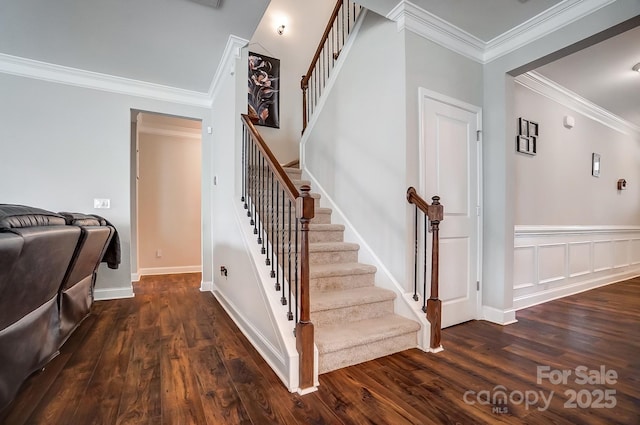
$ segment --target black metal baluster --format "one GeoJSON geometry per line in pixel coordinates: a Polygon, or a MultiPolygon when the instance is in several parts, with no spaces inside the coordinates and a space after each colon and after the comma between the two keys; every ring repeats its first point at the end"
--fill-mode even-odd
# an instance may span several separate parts
{"type": "Polygon", "coordinates": [[[426,306],[426,302],[427,296],[426,297],[427,274],[427,242],[428,222],[428,218],[427,214],[424,214],[424,242],[423,249],[424,255],[423,262],[424,260],[423,269],[423,275],[424,273],[423,280],[424,278],[423,285],[423,305],[422,309],[425,314],[427,310],[426,306]]]}
{"type": "Polygon", "coordinates": [[[291,301],[292,289],[291,290],[292,281],[291,258],[291,244],[292,240],[291,236],[292,230],[292,219],[291,215],[292,203],[289,199],[288,224],[288,253],[287,257],[288,275],[288,293],[289,307],[287,316],[289,320],[293,320],[291,301]]]}
{"type": "Polygon", "coordinates": [[[273,172],[269,167],[268,173],[269,179],[268,177],[267,191],[269,194],[267,206],[267,214],[269,219],[265,222],[269,224],[266,230],[266,242],[267,248],[265,264],[269,267],[272,263],[271,258],[273,255],[272,249],[273,245],[273,239],[272,235],[274,222],[273,218],[273,172]],[[271,242],[271,251],[269,248],[269,242],[271,242]],[[269,185],[270,187],[270,193],[269,190],[269,185]]]}
{"type": "Polygon", "coordinates": [[[414,204],[415,217],[414,224],[414,289],[413,300],[417,302],[419,298],[417,294],[418,286],[418,254],[419,248],[418,225],[418,208],[416,204],[414,204]]]}
{"type": "MultiPolygon", "coordinates": [[[[258,223],[258,233],[257,241],[258,245],[263,244],[263,240],[262,238],[263,234],[264,206],[263,176],[264,166],[264,155],[260,152],[259,160],[258,179],[258,215],[257,219],[258,223]]],[[[264,246],[262,246],[261,253],[264,254],[264,246]]]]}
{"type": "Polygon", "coordinates": [[[254,183],[253,185],[254,149],[254,143],[251,139],[251,144],[249,148],[249,166],[248,170],[249,188],[249,194],[248,192],[249,200],[249,207],[246,214],[250,217],[250,225],[253,226],[254,224],[252,213],[254,197],[253,193],[253,189],[254,183]]]}
{"type": "Polygon", "coordinates": [[[300,219],[296,218],[295,223],[295,254],[294,252],[295,259],[295,280],[294,278],[295,288],[294,294],[295,300],[295,322],[298,323],[298,307],[299,309],[298,296],[299,285],[298,276],[298,258],[299,254],[298,233],[298,228],[299,220],[300,219]]]}
{"type": "Polygon", "coordinates": [[[282,218],[283,216],[282,225],[281,252],[281,260],[280,260],[282,271],[281,288],[282,292],[281,301],[282,305],[287,305],[287,299],[285,295],[285,286],[286,288],[285,279],[286,276],[285,271],[285,231],[286,233],[285,224],[285,192],[283,188],[281,201],[282,203],[282,218]]]}
{"type": "Polygon", "coordinates": [[[244,204],[244,208],[247,209],[247,205],[245,201],[246,189],[246,182],[245,178],[247,166],[246,167],[245,156],[247,140],[247,133],[248,131],[245,124],[243,127],[242,153],[242,191],[241,200],[244,204]]]}
{"type": "Polygon", "coordinates": [[[279,202],[279,181],[275,180],[275,199],[274,208],[275,220],[276,220],[272,235],[272,269],[270,274],[271,278],[276,278],[276,282],[275,287],[277,292],[279,289],[279,285],[277,280],[278,266],[276,257],[277,251],[277,240],[279,233],[279,208],[278,210],[279,202]]]}
{"type": "Polygon", "coordinates": [[[258,185],[257,178],[259,158],[259,152],[256,144],[254,142],[254,165],[252,173],[253,175],[253,194],[252,198],[253,210],[253,215],[254,235],[258,233],[257,226],[258,219],[257,212],[257,202],[259,202],[258,185]]]}

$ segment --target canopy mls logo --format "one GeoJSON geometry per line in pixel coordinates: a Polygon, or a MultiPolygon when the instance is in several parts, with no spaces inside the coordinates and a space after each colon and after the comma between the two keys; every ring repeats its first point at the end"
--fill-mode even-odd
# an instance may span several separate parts
{"type": "MultiPolygon", "coordinates": [[[[589,386],[589,388],[570,388],[557,392],[564,395],[564,408],[571,409],[579,408],[584,409],[613,408],[617,405],[616,390],[604,386],[614,386],[618,380],[617,372],[602,365],[597,369],[590,369],[586,366],[578,366],[573,369],[553,369],[547,365],[539,365],[536,369],[536,381],[537,385],[572,386],[589,386]]],[[[540,411],[547,411],[556,393],[554,390],[546,391],[538,389],[518,390],[509,391],[505,385],[496,385],[493,389],[480,391],[468,390],[463,394],[463,401],[469,405],[476,405],[490,406],[493,414],[509,414],[509,406],[518,405],[524,405],[526,410],[533,409],[540,411]]]]}

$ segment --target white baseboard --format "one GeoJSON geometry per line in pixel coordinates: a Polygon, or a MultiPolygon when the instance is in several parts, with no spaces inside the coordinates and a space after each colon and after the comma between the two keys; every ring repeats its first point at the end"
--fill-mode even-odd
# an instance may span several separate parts
{"type": "Polygon", "coordinates": [[[131,282],[138,282],[140,279],[140,273],[131,273],[131,282]]]}
{"type": "Polygon", "coordinates": [[[515,315],[515,309],[503,310],[488,306],[483,306],[482,309],[483,319],[488,321],[494,323],[502,325],[507,325],[518,322],[515,315]]]}
{"type": "Polygon", "coordinates": [[[140,268],[138,272],[138,276],[157,275],[172,274],[193,273],[202,272],[202,265],[193,265],[191,266],[183,266],[167,267],[145,268],[140,268]]]}
{"type": "Polygon", "coordinates": [[[100,288],[94,289],[94,300],[98,301],[119,299],[134,298],[133,287],[131,286],[127,288],[100,288]]]}
{"type": "Polygon", "coordinates": [[[607,275],[603,277],[591,280],[557,288],[537,293],[514,298],[514,308],[518,310],[530,307],[558,299],[573,295],[590,290],[633,278],[638,276],[638,270],[629,272],[612,275],[607,275]]]}
{"type": "Polygon", "coordinates": [[[212,292],[213,294],[214,288],[214,282],[210,281],[201,281],[201,285],[200,290],[202,292],[212,292]]]}

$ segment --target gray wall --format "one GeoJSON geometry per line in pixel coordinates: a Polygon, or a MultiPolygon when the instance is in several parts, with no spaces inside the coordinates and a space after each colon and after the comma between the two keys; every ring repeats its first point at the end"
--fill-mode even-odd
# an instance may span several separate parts
{"type": "Polygon", "coordinates": [[[396,24],[374,13],[367,13],[361,29],[349,54],[306,145],[305,152],[307,169],[316,179],[378,256],[385,262],[392,275],[402,283],[405,272],[405,180],[406,150],[404,35],[396,31],[396,24]]]}
{"type": "MultiPolygon", "coordinates": [[[[55,211],[74,211],[102,214],[117,227],[122,244],[122,264],[117,271],[101,266],[96,289],[123,296],[131,291],[130,233],[131,183],[130,176],[131,108],[202,119],[204,128],[210,124],[210,110],[81,88],[20,77],[0,74],[0,145],[4,162],[0,170],[0,202],[31,205],[55,211]],[[111,209],[93,210],[93,198],[111,198],[111,209]]],[[[209,217],[209,211],[205,210],[202,217],[209,217]]],[[[207,205],[203,196],[203,205],[207,205]]]]}
{"type": "Polygon", "coordinates": [[[617,131],[530,90],[516,83],[514,109],[516,115],[539,123],[540,135],[536,157],[512,151],[515,158],[515,165],[517,190],[515,196],[515,225],[640,225],[640,139],[617,131]],[[591,158],[593,152],[601,154],[601,172],[598,178],[591,176],[591,158]],[[563,118],[567,115],[574,116],[576,125],[571,129],[563,127],[563,118]],[[624,178],[629,182],[627,190],[618,191],[616,182],[620,178],[624,178]]]}

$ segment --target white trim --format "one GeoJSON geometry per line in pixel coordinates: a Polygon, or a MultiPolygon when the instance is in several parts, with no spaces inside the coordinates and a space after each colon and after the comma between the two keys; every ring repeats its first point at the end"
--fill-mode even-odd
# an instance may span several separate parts
{"type": "Polygon", "coordinates": [[[176,274],[189,273],[193,273],[202,272],[202,265],[192,265],[190,266],[182,266],[164,267],[144,268],[140,268],[138,272],[139,276],[155,275],[176,274]]]}
{"type": "Polygon", "coordinates": [[[518,322],[517,321],[515,313],[516,309],[502,310],[489,306],[484,305],[482,311],[482,316],[484,320],[494,323],[502,325],[507,325],[518,322]]]}
{"type": "Polygon", "coordinates": [[[564,0],[526,21],[487,42],[484,54],[484,63],[490,62],[498,58],[522,47],[588,15],[615,1],[616,0],[564,0]]]}
{"type": "Polygon", "coordinates": [[[412,32],[480,63],[486,64],[517,49],[592,13],[616,0],[564,0],[521,24],[486,42],[471,34],[427,11],[407,0],[403,0],[385,16],[397,23],[398,31],[406,29],[412,32]]]}
{"type": "Polygon", "coordinates": [[[615,233],[640,232],[640,226],[630,225],[576,225],[558,226],[536,225],[516,225],[514,228],[514,234],[516,238],[535,236],[575,235],[590,235],[596,233],[615,233]]]}
{"type": "Polygon", "coordinates": [[[351,32],[339,55],[319,101],[315,107],[314,111],[301,138],[299,158],[300,166],[303,170],[305,167],[305,152],[306,144],[323,108],[326,103],[329,94],[332,90],[338,76],[359,32],[365,17],[367,13],[367,9],[363,8],[361,11],[351,32]]]}
{"type": "Polygon", "coordinates": [[[221,86],[225,70],[228,71],[231,75],[235,75],[235,60],[240,59],[241,55],[241,48],[247,45],[249,41],[240,37],[235,36],[231,34],[228,39],[220,62],[210,85],[208,92],[208,96],[211,102],[209,106],[211,106],[221,86]]]}
{"type": "Polygon", "coordinates": [[[95,301],[112,300],[116,299],[120,299],[133,298],[134,296],[133,287],[131,286],[127,288],[98,288],[93,291],[95,301]]]}
{"type": "Polygon", "coordinates": [[[548,98],[566,107],[621,133],[638,137],[640,137],[640,126],[632,123],[610,112],[573,92],[538,73],[534,71],[531,71],[514,78],[515,82],[532,91],[548,98]]]}
{"type": "Polygon", "coordinates": [[[200,107],[211,107],[211,100],[207,93],[188,90],[126,78],[38,61],[0,53],[0,72],[29,78],[116,93],[200,107]]]}
{"type": "Polygon", "coordinates": [[[514,309],[518,310],[530,307],[590,290],[636,277],[640,275],[640,269],[629,271],[606,276],[559,287],[540,293],[529,294],[514,298],[514,309]]]}
{"type": "Polygon", "coordinates": [[[406,29],[416,34],[478,62],[483,63],[486,43],[478,38],[407,0],[403,0],[386,15],[387,18],[396,22],[398,31],[406,29]]]}
{"type": "Polygon", "coordinates": [[[175,126],[159,127],[151,125],[151,126],[143,124],[137,127],[139,133],[146,134],[161,136],[194,139],[201,140],[202,138],[201,129],[175,126]]]}
{"type": "Polygon", "coordinates": [[[137,282],[139,281],[141,276],[140,275],[139,273],[131,273],[131,282],[137,282]]]}
{"type": "Polygon", "coordinates": [[[210,281],[203,281],[205,280],[201,281],[200,291],[203,292],[212,292],[215,290],[214,286],[214,282],[210,281]]]}
{"type": "Polygon", "coordinates": [[[249,41],[230,34],[226,46],[207,93],[121,77],[19,57],[0,53],[0,73],[4,73],[28,78],[109,92],[199,107],[210,108],[220,87],[224,73],[227,69],[233,75],[235,71],[235,60],[240,57],[240,48],[246,45],[249,41]]]}

